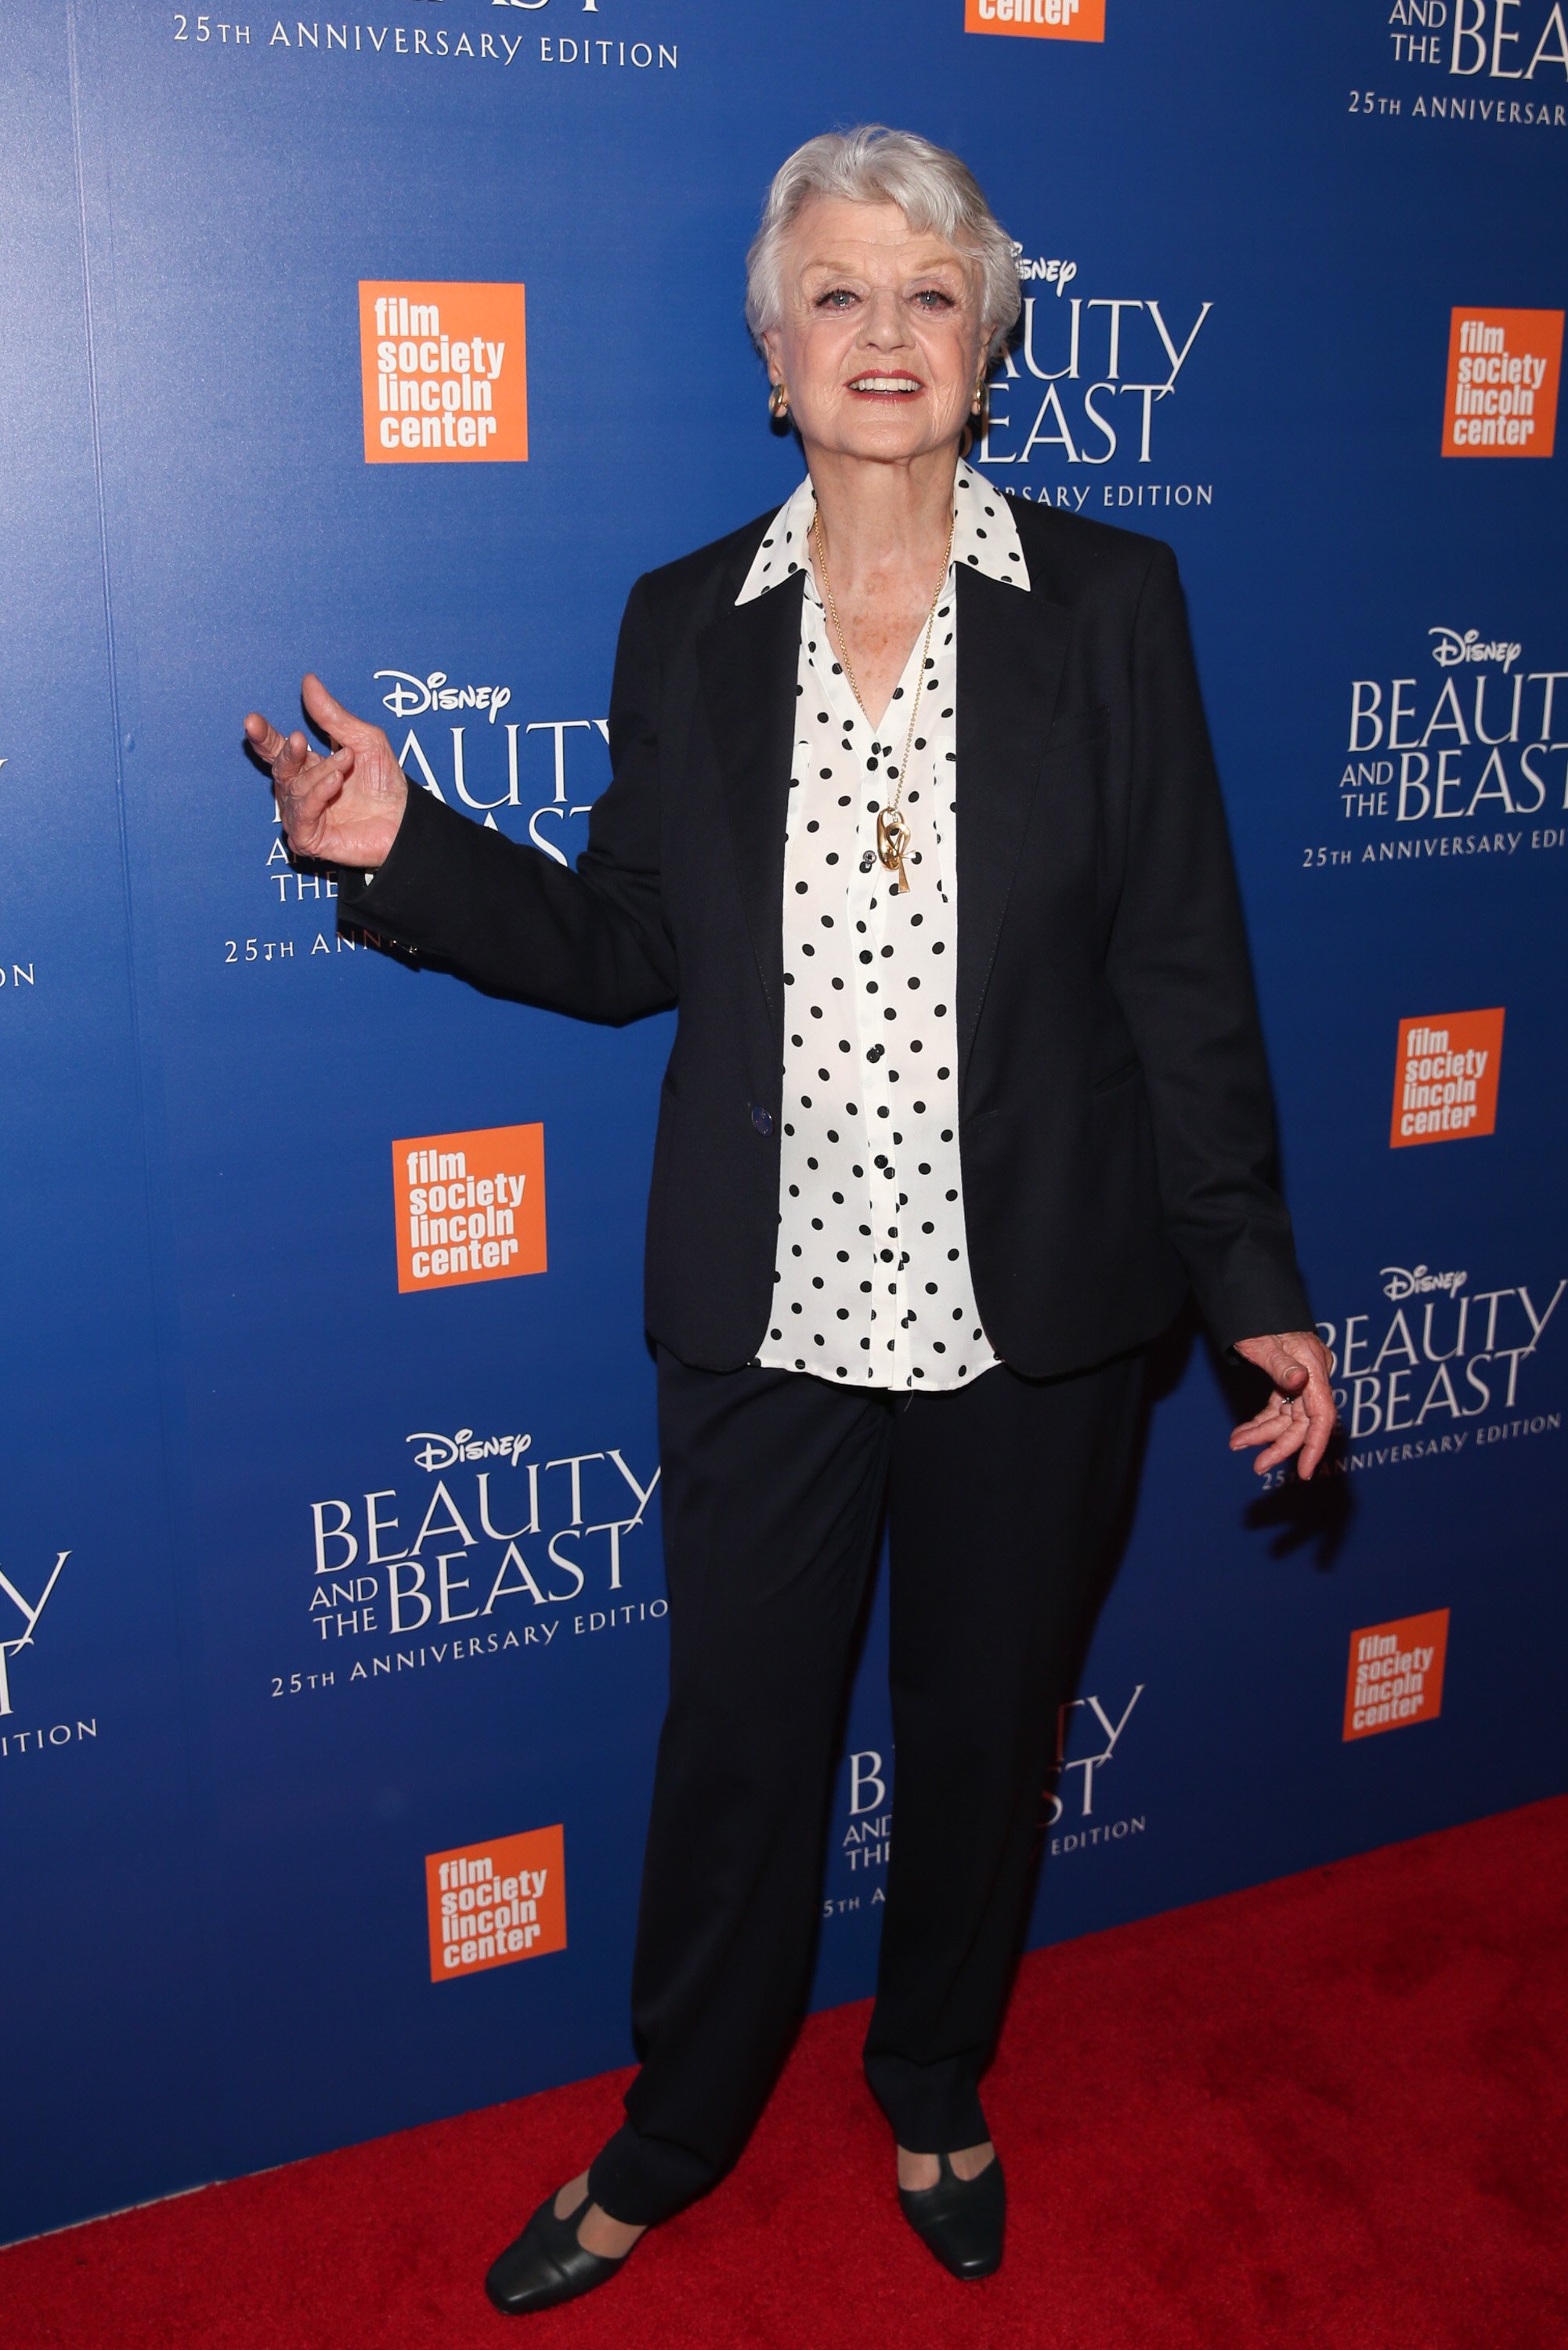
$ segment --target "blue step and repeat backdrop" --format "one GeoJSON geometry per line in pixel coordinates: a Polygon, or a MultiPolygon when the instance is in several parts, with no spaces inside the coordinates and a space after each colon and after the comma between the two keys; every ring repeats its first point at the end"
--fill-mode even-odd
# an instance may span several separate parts
{"type": "MultiPolygon", "coordinates": [[[[772,169],[808,134],[868,118],[916,127],[969,158],[1016,244],[1025,310],[977,459],[1010,494],[1169,537],[1180,556],[1243,876],[1304,1264],[1345,1405],[1345,1451],[1314,1494],[1258,1486],[1227,1451],[1227,1376],[1190,1330],[1163,1347],[1139,1512],[1064,1731],[1033,1939],[1065,1938],[1546,1794],[1563,1787],[1563,988],[1554,944],[1568,850],[1568,629],[1558,395],[1568,224],[1568,28],[1551,0],[382,0],[330,16],[37,0],[5,19],[0,423],[10,517],[0,588],[0,979],[6,1465],[0,1499],[5,2238],[584,2075],[628,2059],[624,1993],[665,1655],[652,1380],[639,1314],[642,1209],[668,1021],[612,1033],[485,999],[337,934],[329,884],[292,868],[239,731],[247,706],[289,714],[306,666],[388,731],[421,788],[568,861],[607,775],[604,717],[618,609],[634,576],[784,498],[799,474],[741,322],[742,258],[772,169]]],[[[824,1883],[818,2002],[868,1990],[896,1794],[875,1612],[846,1733],[824,1883]]]]}

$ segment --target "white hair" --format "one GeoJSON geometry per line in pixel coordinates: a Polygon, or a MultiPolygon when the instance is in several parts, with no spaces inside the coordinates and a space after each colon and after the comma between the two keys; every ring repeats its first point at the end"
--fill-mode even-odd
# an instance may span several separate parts
{"type": "Polygon", "coordinates": [[[1013,248],[971,172],[959,156],[911,132],[865,125],[817,136],[798,148],[779,169],[770,187],[759,228],[747,256],[746,319],[755,339],[782,317],[781,255],[784,243],[805,205],[820,197],[897,204],[912,229],[939,236],[971,260],[989,331],[988,359],[999,357],[1022,307],[1013,248]]]}

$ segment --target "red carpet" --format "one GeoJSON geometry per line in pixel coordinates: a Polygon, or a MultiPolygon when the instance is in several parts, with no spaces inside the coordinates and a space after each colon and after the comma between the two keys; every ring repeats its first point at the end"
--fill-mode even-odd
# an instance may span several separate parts
{"type": "Polygon", "coordinates": [[[545,2189],[575,2171],[618,2117],[615,2075],[197,2193],[0,2252],[0,2326],[18,2350],[501,2350],[509,2342],[560,2350],[670,2344],[682,2350],[873,2350],[917,2343],[943,2350],[1561,2350],[1568,2336],[1568,1797],[1063,1946],[1027,1961],[986,2100],[1012,2189],[1008,2262],[998,2279],[962,2286],[939,2270],[897,2214],[885,2129],[857,2081],[858,2006],[812,2022],[742,2165],[721,2192],[648,2241],[618,2281],[584,2303],[524,2322],[493,2316],[478,2291],[483,2268],[545,2189]]]}

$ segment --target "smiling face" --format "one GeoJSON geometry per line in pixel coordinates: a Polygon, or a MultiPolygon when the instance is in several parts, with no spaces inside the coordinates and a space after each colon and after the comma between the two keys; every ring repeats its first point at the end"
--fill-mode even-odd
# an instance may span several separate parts
{"type": "Polygon", "coordinates": [[[790,409],[807,449],[881,461],[905,461],[956,443],[968,420],[990,333],[978,304],[978,271],[966,257],[937,235],[912,229],[897,204],[821,198],[807,204],[795,221],[781,255],[782,317],[762,336],[772,378],[788,386],[790,409]]]}

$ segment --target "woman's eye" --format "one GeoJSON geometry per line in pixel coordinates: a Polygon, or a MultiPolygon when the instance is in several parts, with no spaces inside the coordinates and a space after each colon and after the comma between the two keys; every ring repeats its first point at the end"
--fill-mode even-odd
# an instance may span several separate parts
{"type": "Polygon", "coordinates": [[[927,288],[919,291],[913,298],[917,304],[933,309],[950,309],[953,306],[953,297],[940,288],[927,288]]]}
{"type": "Polygon", "coordinates": [[[850,289],[839,287],[833,289],[818,297],[816,307],[842,309],[852,305],[856,297],[850,289]]]}

